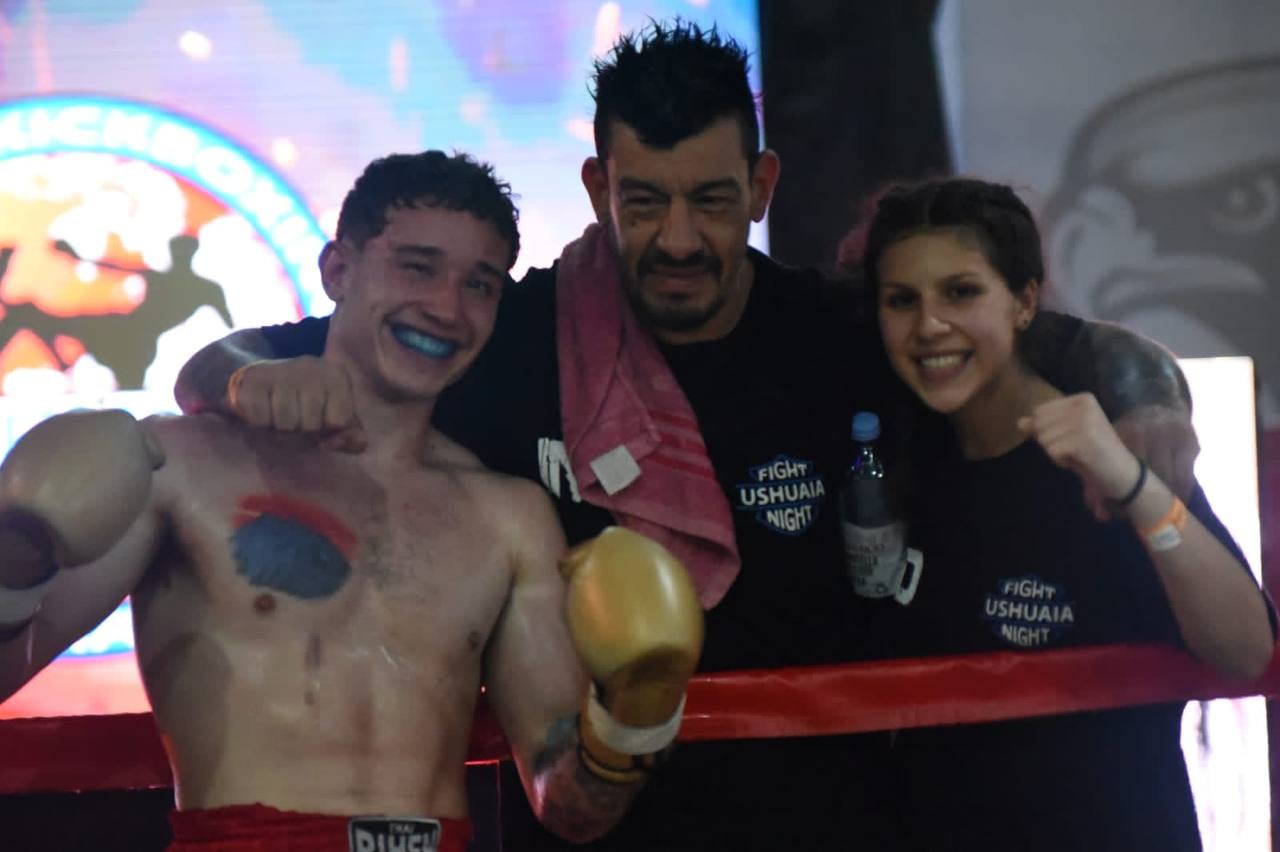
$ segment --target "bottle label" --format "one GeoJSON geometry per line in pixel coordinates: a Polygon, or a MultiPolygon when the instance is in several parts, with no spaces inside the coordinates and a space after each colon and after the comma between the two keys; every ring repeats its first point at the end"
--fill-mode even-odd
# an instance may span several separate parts
{"type": "Polygon", "coordinates": [[[868,598],[883,598],[898,594],[903,579],[905,546],[905,524],[900,521],[876,527],[859,526],[846,521],[842,523],[847,567],[856,593],[868,598]]]}

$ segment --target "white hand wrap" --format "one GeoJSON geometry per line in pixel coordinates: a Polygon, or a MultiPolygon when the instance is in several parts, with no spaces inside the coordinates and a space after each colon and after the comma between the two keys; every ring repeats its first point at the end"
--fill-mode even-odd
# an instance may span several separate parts
{"type": "Polygon", "coordinates": [[[11,626],[24,623],[34,617],[39,610],[56,574],[36,585],[25,589],[16,590],[0,586],[0,626],[11,626]]]}
{"type": "Polygon", "coordinates": [[[598,739],[605,745],[619,753],[634,756],[653,754],[662,751],[674,741],[680,729],[685,702],[684,697],[669,720],[659,725],[645,728],[628,726],[617,721],[599,701],[597,688],[593,682],[586,711],[588,722],[598,739]]]}

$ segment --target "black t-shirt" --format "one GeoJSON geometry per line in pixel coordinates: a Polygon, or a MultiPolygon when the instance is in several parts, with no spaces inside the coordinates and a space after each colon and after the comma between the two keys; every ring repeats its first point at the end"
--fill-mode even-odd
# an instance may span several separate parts
{"type": "MultiPolygon", "coordinates": [[[[850,416],[855,407],[875,407],[886,383],[887,367],[876,338],[858,325],[854,292],[816,273],[790,270],[753,251],[754,281],[747,307],[736,328],[722,340],[662,349],[674,375],[691,403],[720,484],[730,502],[742,561],[742,571],[722,601],[709,612],[701,671],[829,663],[884,655],[867,632],[868,608],[854,594],[844,569],[835,504],[842,470],[848,456],[850,416]]],[[[869,790],[879,783],[886,738],[875,736],[710,743],[680,746],[644,790],[622,824],[589,850],[680,849],[876,848],[871,821],[878,808],[869,790]]],[[[465,376],[440,397],[435,423],[495,470],[540,481],[552,496],[570,542],[588,539],[613,521],[608,513],[578,500],[563,444],[556,345],[554,270],[534,270],[504,295],[492,340],[465,376]]],[[[572,848],[535,825],[514,770],[503,772],[504,850],[572,848]]],[[[269,340],[279,356],[316,353],[323,347],[323,320],[268,329],[269,340]]]]}
{"type": "MultiPolygon", "coordinates": [[[[933,457],[927,484],[912,500],[910,542],[924,553],[924,566],[915,597],[909,605],[887,604],[876,613],[896,656],[1056,648],[1130,642],[1182,643],[1168,600],[1150,560],[1128,522],[1098,523],[1086,509],[1078,476],[1053,464],[1035,441],[1028,440],[1000,458],[966,462],[951,448],[933,457]]],[[[1179,742],[1181,703],[983,724],[907,730],[898,733],[892,749],[897,785],[895,800],[905,832],[921,850],[1021,849],[1110,850],[1200,848],[1195,812],[1179,742]]],[[[1244,563],[1242,555],[1197,488],[1188,509],[1244,563]]]]}

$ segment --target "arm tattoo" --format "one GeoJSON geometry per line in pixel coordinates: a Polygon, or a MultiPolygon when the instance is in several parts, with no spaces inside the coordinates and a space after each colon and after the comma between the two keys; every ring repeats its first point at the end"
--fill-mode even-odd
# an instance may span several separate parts
{"type": "Polygon", "coordinates": [[[574,842],[584,842],[597,838],[617,823],[641,788],[641,784],[620,784],[601,779],[586,769],[579,756],[578,716],[574,715],[557,720],[549,729],[545,745],[534,760],[534,786],[538,794],[534,804],[540,820],[548,828],[574,842]]]}
{"type": "Polygon", "coordinates": [[[1086,391],[1094,393],[1110,419],[1114,419],[1139,406],[1154,405],[1178,411],[1190,410],[1189,389],[1174,356],[1160,344],[1114,324],[1081,320],[1047,311],[1040,314],[1024,342],[1025,352],[1034,368],[1066,393],[1086,391]]]}

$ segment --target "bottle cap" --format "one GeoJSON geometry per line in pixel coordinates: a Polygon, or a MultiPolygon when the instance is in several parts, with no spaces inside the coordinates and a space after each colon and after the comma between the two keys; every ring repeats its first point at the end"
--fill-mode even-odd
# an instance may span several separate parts
{"type": "Polygon", "coordinates": [[[872,441],[878,438],[880,434],[880,424],[878,416],[874,413],[864,411],[856,413],[852,421],[852,436],[854,440],[862,442],[872,441]]]}

